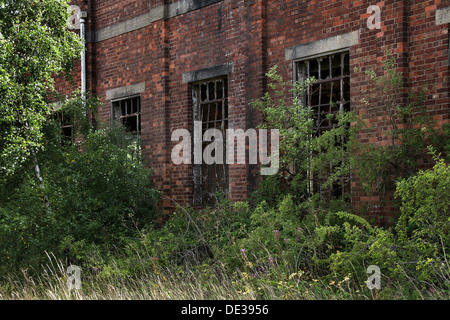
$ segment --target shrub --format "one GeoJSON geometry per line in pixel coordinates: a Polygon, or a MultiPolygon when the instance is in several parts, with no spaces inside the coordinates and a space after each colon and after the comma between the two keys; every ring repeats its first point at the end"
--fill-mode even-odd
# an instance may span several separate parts
{"type": "Polygon", "coordinates": [[[186,207],[179,207],[172,215],[162,228],[155,227],[148,229],[144,234],[141,241],[135,243],[137,251],[145,254],[150,257],[157,258],[159,263],[163,267],[168,267],[174,265],[198,265],[206,260],[214,263],[219,261],[223,266],[230,270],[240,265],[240,251],[238,246],[239,240],[247,235],[249,223],[250,210],[247,204],[242,202],[231,204],[226,200],[222,200],[217,207],[203,210],[196,210],[186,207]]]}
{"type": "Polygon", "coordinates": [[[450,169],[443,159],[439,159],[433,169],[418,172],[416,176],[403,180],[397,184],[396,196],[402,199],[401,215],[397,225],[396,230],[406,258],[415,264],[419,279],[428,280],[441,276],[442,267],[448,268],[448,262],[446,254],[450,248],[450,178],[450,169]]]}
{"type": "Polygon", "coordinates": [[[85,122],[86,117],[77,103],[70,103],[62,109],[67,114],[74,112],[79,122],[74,123],[78,139],[72,144],[61,145],[59,126],[49,120],[46,129],[46,147],[12,176],[7,177],[0,181],[0,235],[2,239],[0,246],[0,255],[6,263],[1,266],[5,268],[39,266],[40,261],[46,260],[45,251],[52,252],[59,257],[64,255],[73,256],[66,247],[60,247],[61,242],[69,237],[75,242],[84,241],[88,244],[98,245],[105,254],[116,246],[120,247],[124,238],[134,236],[144,227],[151,223],[158,204],[159,194],[152,186],[151,171],[136,154],[132,158],[130,150],[136,151],[135,138],[120,128],[101,129],[96,130],[85,122]]]}
{"type": "Polygon", "coordinates": [[[397,184],[396,195],[402,201],[400,217],[396,225],[391,228],[366,228],[366,232],[362,232],[362,229],[346,228],[345,237],[348,242],[347,249],[333,254],[331,268],[338,273],[346,272],[352,269],[376,265],[381,268],[383,274],[389,279],[396,279],[406,282],[413,278],[423,286],[448,284],[449,268],[446,254],[450,246],[449,230],[450,226],[450,215],[448,203],[450,202],[450,173],[448,165],[442,159],[437,161],[433,169],[421,171],[415,176],[402,180],[397,184]]]}

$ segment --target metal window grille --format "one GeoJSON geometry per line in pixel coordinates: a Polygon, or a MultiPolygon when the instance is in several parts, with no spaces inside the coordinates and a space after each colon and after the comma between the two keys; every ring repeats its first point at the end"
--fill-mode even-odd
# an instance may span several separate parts
{"type": "Polygon", "coordinates": [[[112,119],[114,123],[119,123],[124,126],[126,130],[133,134],[137,135],[141,135],[141,112],[140,97],[133,97],[129,98],[115,101],[112,102],[112,119]]]}
{"type": "MultiPolygon", "coordinates": [[[[342,52],[296,62],[295,80],[300,81],[314,77],[316,81],[309,86],[303,99],[303,104],[312,108],[315,127],[315,135],[321,135],[326,131],[331,129],[337,127],[338,123],[335,117],[329,117],[329,115],[335,115],[341,112],[346,112],[350,111],[350,65],[348,52],[342,52]]],[[[310,175],[309,193],[314,193],[318,192],[325,198],[330,199],[343,197],[344,193],[350,191],[350,177],[343,177],[332,185],[331,188],[325,189],[323,185],[335,168],[330,164],[328,169],[315,176],[310,175]]],[[[344,141],[342,137],[338,144],[343,145],[344,141]]]]}
{"type": "MultiPolygon", "coordinates": [[[[202,136],[208,129],[217,129],[221,131],[225,142],[226,136],[226,131],[228,128],[228,90],[226,78],[218,78],[199,83],[194,84],[192,89],[194,121],[202,121],[202,136]]],[[[228,167],[224,160],[224,164],[200,164],[194,165],[194,204],[203,206],[217,204],[217,192],[228,192],[228,167]]],[[[211,142],[203,142],[202,152],[211,142]]],[[[225,147],[224,152],[223,159],[225,159],[225,147]]]]}

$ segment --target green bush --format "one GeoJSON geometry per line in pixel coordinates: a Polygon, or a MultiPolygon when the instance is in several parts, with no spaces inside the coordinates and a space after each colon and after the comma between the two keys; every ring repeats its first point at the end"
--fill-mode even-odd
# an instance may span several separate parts
{"type": "MultiPolygon", "coordinates": [[[[75,254],[71,252],[67,239],[71,239],[75,243],[82,241],[99,246],[104,254],[116,247],[120,247],[124,238],[133,237],[152,222],[159,200],[159,192],[152,186],[151,171],[142,161],[138,155],[135,138],[120,128],[103,129],[95,130],[84,122],[75,126],[81,140],[69,145],[61,145],[58,126],[49,120],[46,129],[46,144],[44,149],[36,153],[35,158],[22,167],[14,176],[5,177],[0,183],[0,255],[5,269],[34,266],[39,268],[39,263],[47,259],[45,252],[51,252],[60,257],[74,258],[75,254]],[[60,246],[63,240],[67,246],[60,246]]],[[[69,114],[75,105],[63,110],[69,114]]],[[[78,120],[84,116],[77,114],[78,120]]]]}
{"type": "Polygon", "coordinates": [[[450,169],[447,163],[441,158],[431,170],[420,171],[416,176],[403,180],[397,184],[396,196],[402,199],[401,215],[395,230],[398,232],[399,241],[403,248],[402,253],[415,264],[419,279],[427,280],[441,276],[442,267],[448,268],[447,254],[450,248],[450,169]]]}
{"type": "Polygon", "coordinates": [[[151,171],[143,166],[139,161],[131,161],[129,155],[129,149],[133,147],[131,138],[120,128],[110,130],[101,130],[91,133],[81,144],[50,154],[51,158],[42,159],[43,174],[47,182],[46,187],[49,193],[50,209],[59,212],[65,212],[65,216],[60,227],[79,240],[84,239],[97,243],[102,243],[109,246],[116,244],[120,237],[134,234],[152,221],[158,194],[151,186],[151,171]],[[54,161],[58,159],[56,166],[54,161]],[[82,152],[77,148],[82,148],[82,152]]]}
{"type": "Polygon", "coordinates": [[[221,262],[223,267],[232,269],[240,265],[239,240],[245,237],[249,229],[250,217],[250,210],[247,204],[242,202],[231,204],[226,200],[222,200],[217,207],[198,210],[186,207],[180,207],[172,214],[162,228],[154,227],[147,230],[143,235],[142,240],[135,244],[138,252],[142,252],[146,255],[157,259],[162,267],[168,267],[174,265],[197,265],[206,260],[213,262],[221,262]]]}
{"type": "Polygon", "coordinates": [[[370,265],[376,265],[381,268],[382,272],[387,278],[400,280],[406,282],[411,278],[422,284],[449,284],[449,267],[447,256],[450,246],[449,230],[450,226],[450,213],[448,203],[450,203],[450,173],[448,165],[443,160],[439,160],[433,169],[421,171],[415,176],[400,181],[397,185],[396,196],[401,198],[400,216],[396,226],[389,228],[367,228],[365,233],[360,229],[351,229],[347,228],[345,237],[348,242],[347,249],[333,254],[331,268],[338,273],[348,272],[352,269],[359,268],[364,268],[370,265]]]}

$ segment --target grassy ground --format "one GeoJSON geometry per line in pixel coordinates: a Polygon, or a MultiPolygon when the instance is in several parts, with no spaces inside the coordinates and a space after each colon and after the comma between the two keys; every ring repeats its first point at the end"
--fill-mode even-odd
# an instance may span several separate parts
{"type": "Polygon", "coordinates": [[[69,276],[65,265],[61,261],[51,260],[43,272],[35,276],[30,276],[28,271],[23,271],[22,274],[10,275],[1,279],[0,299],[7,300],[384,300],[435,300],[450,299],[450,292],[439,285],[430,285],[424,286],[413,278],[403,283],[394,282],[382,277],[382,290],[369,290],[366,285],[366,275],[360,276],[349,275],[338,281],[327,281],[312,278],[301,272],[285,275],[272,270],[258,277],[251,276],[245,272],[237,271],[231,274],[224,273],[218,266],[204,265],[190,269],[152,270],[133,276],[121,275],[119,269],[109,268],[109,275],[81,271],[81,289],[69,290],[68,283],[69,276]]]}

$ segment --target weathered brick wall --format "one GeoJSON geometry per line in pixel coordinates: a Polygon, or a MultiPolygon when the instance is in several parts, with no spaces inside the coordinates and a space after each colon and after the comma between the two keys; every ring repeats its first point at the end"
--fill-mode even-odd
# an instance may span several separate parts
{"type": "MultiPolygon", "coordinates": [[[[164,206],[169,208],[175,203],[192,203],[193,190],[193,168],[189,165],[174,166],[171,162],[171,151],[177,142],[171,142],[171,132],[181,128],[192,130],[193,120],[191,85],[182,79],[184,74],[225,64],[232,65],[232,72],[228,74],[229,90],[229,128],[254,128],[262,117],[249,107],[249,102],[261,96],[266,90],[265,74],[271,66],[277,65],[282,76],[290,80],[293,76],[293,61],[286,53],[290,48],[347,34],[354,42],[350,47],[351,90],[352,106],[376,129],[374,133],[361,133],[358,138],[364,143],[386,143],[384,134],[387,129],[386,112],[375,105],[368,108],[359,102],[366,95],[368,83],[363,71],[373,67],[380,73],[386,49],[393,51],[405,78],[405,87],[415,91],[425,84],[429,85],[427,105],[430,113],[441,123],[449,120],[449,99],[448,22],[436,19],[436,10],[450,7],[450,1],[402,1],[394,0],[379,2],[363,0],[322,1],[266,0],[180,1],[168,0],[136,1],[89,0],[82,3],[88,14],[88,85],[89,91],[101,98],[105,104],[100,113],[102,119],[109,122],[111,109],[106,93],[110,90],[145,83],[145,90],[141,93],[143,149],[155,171],[155,183],[166,195],[164,206]],[[371,5],[378,5],[381,9],[381,30],[368,30],[366,9],[371,5]]],[[[259,170],[253,166],[231,165],[229,175],[231,200],[244,200],[255,188],[259,170]]],[[[363,192],[356,178],[352,186],[354,207],[369,206],[369,212],[385,214],[377,211],[378,199],[363,192]]]]}
{"type": "MultiPolygon", "coordinates": [[[[386,1],[380,2],[368,1],[269,1],[267,18],[268,50],[268,67],[278,65],[280,73],[287,79],[293,78],[291,61],[285,61],[285,48],[316,41],[354,31],[359,31],[359,43],[350,47],[351,93],[353,110],[361,114],[375,130],[371,133],[361,133],[358,137],[361,142],[379,144],[387,143],[385,134],[389,126],[386,111],[376,105],[364,106],[361,101],[367,94],[368,87],[367,78],[364,72],[369,68],[373,68],[381,74],[386,49],[394,53],[400,71],[404,74],[405,87],[414,93],[424,85],[429,84],[427,104],[429,112],[441,124],[449,119],[448,28],[448,24],[436,25],[435,13],[437,9],[449,7],[450,1],[386,1]],[[381,9],[381,30],[368,30],[367,21],[369,15],[366,10],[371,5],[378,5],[381,9]],[[360,72],[354,68],[360,68],[360,72]]],[[[389,216],[393,211],[391,197],[386,197],[382,212],[380,206],[379,197],[365,194],[356,176],[352,184],[352,201],[355,208],[366,207],[369,214],[389,216]]]]}
{"type": "MultiPolygon", "coordinates": [[[[229,109],[229,127],[246,129],[255,127],[253,112],[248,106],[249,100],[259,98],[263,93],[265,55],[263,30],[264,26],[261,22],[265,14],[265,1],[222,1],[201,9],[169,20],[170,44],[169,48],[170,56],[170,94],[171,124],[172,130],[183,128],[192,128],[193,123],[190,89],[189,84],[181,82],[183,73],[228,63],[233,63],[233,72],[228,75],[229,109]]],[[[253,168],[237,164],[230,166],[229,178],[230,194],[232,200],[244,200],[255,185],[251,178],[253,168]]],[[[192,166],[172,167],[172,181],[177,181],[172,195],[176,201],[189,202],[192,197],[192,166]]]]}

